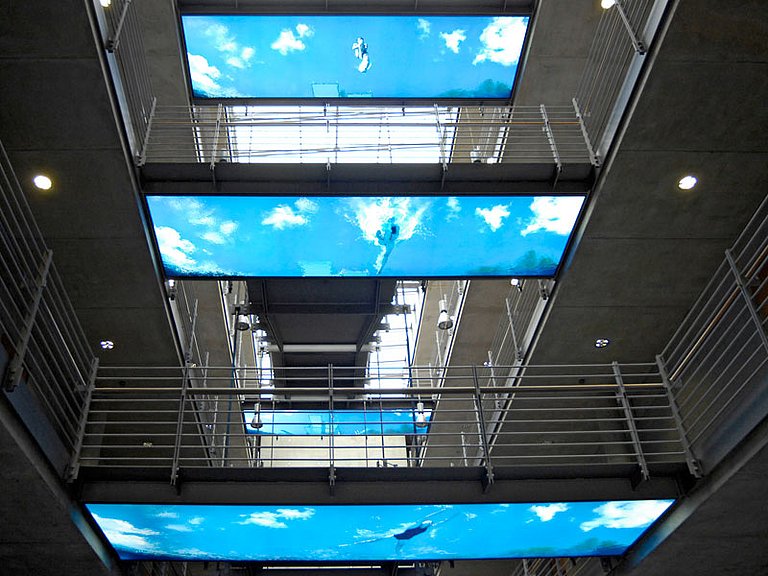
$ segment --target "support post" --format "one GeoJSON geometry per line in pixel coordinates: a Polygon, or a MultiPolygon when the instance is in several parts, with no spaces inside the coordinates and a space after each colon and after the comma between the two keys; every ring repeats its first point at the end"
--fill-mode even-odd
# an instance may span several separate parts
{"type": "Polygon", "coordinates": [[[636,53],[642,56],[646,54],[647,50],[644,43],[640,39],[633,27],[624,9],[623,2],[626,0],[615,0],[615,8],[617,9],[623,24],[629,36],[636,53]]]}
{"type": "Polygon", "coordinates": [[[146,164],[146,159],[151,133],[153,123],[156,111],[157,97],[152,97],[152,104],[147,122],[144,138],[139,156],[137,159],[137,163],[140,167],[146,164]]]}
{"type": "Polygon", "coordinates": [[[671,382],[665,365],[661,355],[657,355],[656,360],[670,408],[680,440],[681,445],[684,451],[689,472],[696,478],[702,478],[701,466],[698,461],[693,455],[677,402],[672,392],[671,382]]]}
{"type": "Polygon", "coordinates": [[[758,334],[765,349],[768,353],[768,336],[762,322],[751,294],[748,289],[746,280],[739,270],[730,250],[728,248],[725,252],[726,259],[734,276],[740,293],[744,300],[752,321],[755,323],[758,334]]]}
{"type": "Polygon", "coordinates": [[[542,129],[545,133],[550,147],[557,170],[558,176],[562,170],[562,162],[556,144],[554,136],[548,116],[545,105],[541,103],[540,108],[542,119],[544,124],[542,129]]]}
{"type": "Polygon", "coordinates": [[[94,390],[99,361],[98,358],[93,358],[91,365],[91,370],[85,392],[76,441],[66,475],[66,481],[70,483],[77,479],[79,472],[79,462],[85,435],[90,407],[94,390]]]}
{"type": "Polygon", "coordinates": [[[614,361],[612,363],[616,384],[618,388],[617,396],[617,400],[622,407],[626,418],[630,434],[635,450],[638,463],[644,480],[648,480],[650,477],[646,460],[642,448],[638,432],[626,391],[618,362],[614,361]]]}
{"type": "Polygon", "coordinates": [[[477,413],[479,433],[484,455],[486,474],[486,484],[483,491],[487,491],[494,482],[494,475],[490,452],[486,426],[482,404],[482,398],[476,364],[472,366],[472,373],[474,388],[474,399],[477,413]]]}
{"type": "Polygon", "coordinates": [[[595,167],[600,167],[601,164],[598,156],[594,149],[586,127],[583,114],[575,97],[572,101],[577,119],[578,119],[583,138],[589,155],[591,164],[595,167]]]}
{"type": "Polygon", "coordinates": [[[112,35],[107,39],[105,48],[110,53],[114,53],[117,49],[119,44],[120,38],[129,8],[133,0],[125,0],[116,28],[112,35]]]}
{"type": "Polygon", "coordinates": [[[218,146],[219,134],[221,129],[221,125],[223,112],[223,105],[219,104],[217,108],[217,116],[215,125],[213,143],[211,153],[210,169],[213,171],[215,169],[217,154],[218,156],[218,146]]]}
{"type": "Polygon", "coordinates": [[[515,357],[517,361],[522,361],[523,357],[522,350],[518,342],[513,320],[513,316],[512,312],[508,298],[505,298],[506,309],[512,338],[515,351],[515,357]]]}
{"type": "Polygon", "coordinates": [[[328,369],[329,408],[329,484],[330,494],[334,496],[335,490],[335,483],[336,479],[335,466],[334,441],[334,395],[333,372],[333,364],[329,364],[328,369]]]}
{"type": "Polygon", "coordinates": [[[40,266],[36,280],[36,287],[34,296],[30,307],[25,317],[20,340],[16,346],[14,354],[5,374],[3,385],[4,389],[8,392],[13,392],[15,388],[19,385],[22,376],[24,359],[28,348],[36,318],[38,314],[44,291],[52,262],[52,251],[48,249],[45,253],[43,262],[40,266]]]}
{"type": "Polygon", "coordinates": [[[188,345],[185,354],[185,363],[182,378],[181,389],[176,431],[171,475],[170,482],[173,487],[177,484],[179,470],[180,452],[182,443],[184,419],[187,400],[187,394],[190,371],[191,367],[192,351],[194,345],[196,325],[198,314],[198,301],[196,298],[194,307],[188,345]]]}

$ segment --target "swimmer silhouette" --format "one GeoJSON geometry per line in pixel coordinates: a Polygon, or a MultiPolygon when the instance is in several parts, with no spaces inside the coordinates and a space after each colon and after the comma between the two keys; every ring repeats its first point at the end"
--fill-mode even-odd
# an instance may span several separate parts
{"type": "Polygon", "coordinates": [[[431,520],[426,520],[416,527],[409,528],[402,532],[393,535],[395,539],[402,540],[407,540],[412,538],[417,535],[427,531],[433,524],[431,520]]]}
{"type": "Polygon", "coordinates": [[[368,46],[365,42],[363,37],[358,37],[352,46],[353,52],[355,56],[360,62],[358,66],[358,72],[365,73],[370,69],[371,65],[370,59],[368,53],[368,46]]]}
{"type": "Polygon", "coordinates": [[[408,541],[421,534],[425,533],[454,518],[459,514],[457,513],[437,521],[432,520],[431,518],[448,512],[451,508],[442,508],[429,514],[417,525],[398,532],[394,532],[390,531],[379,535],[373,535],[369,538],[350,543],[343,543],[338,545],[342,547],[376,542],[392,538],[396,541],[395,551],[398,555],[404,546],[408,541]]]}
{"type": "Polygon", "coordinates": [[[376,237],[379,244],[384,248],[384,252],[381,261],[376,274],[380,274],[386,264],[398,238],[400,231],[400,226],[396,223],[394,218],[390,218],[384,225],[381,230],[376,232],[376,237]]]}

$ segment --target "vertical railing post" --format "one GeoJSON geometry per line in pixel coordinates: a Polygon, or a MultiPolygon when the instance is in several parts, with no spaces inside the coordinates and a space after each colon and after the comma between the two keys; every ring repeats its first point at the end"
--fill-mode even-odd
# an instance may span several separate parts
{"type": "Polygon", "coordinates": [[[157,98],[153,97],[149,116],[147,120],[145,132],[141,150],[136,163],[140,166],[146,164],[147,153],[151,135],[151,132],[156,112],[157,98]]]}
{"type": "Polygon", "coordinates": [[[508,297],[505,300],[507,315],[514,348],[515,352],[515,357],[517,361],[522,361],[523,357],[522,349],[518,342],[513,320],[513,316],[508,297]]]}
{"type": "Polygon", "coordinates": [[[67,482],[72,482],[77,479],[80,466],[79,462],[82,450],[92,398],[95,386],[97,372],[99,362],[98,358],[93,358],[88,381],[86,386],[75,445],[72,454],[66,474],[66,478],[67,482]]]}
{"type": "Polygon", "coordinates": [[[614,5],[618,12],[624,26],[629,36],[635,52],[640,55],[645,55],[647,51],[644,43],[640,39],[633,27],[627,15],[623,5],[624,0],[616,0],[614,5]]]}
{"type": "Polygon", "coordinates": [[[583,114],[579,106],[576,98],[574,97],[572,101],[577,119],[578,119],[582,135],[589,155],[591,164],[596,167],[600,167],[600,160],[593,147],[592,142],[587,129],[583,114]]]}
{"type": "Polygon", "coordinates": [[[737,285],[740,293],[744,300],[750,316],[755,325],[757,332],[767,353],[768,351],[768,336],[752,297],[747,287],[747,282],[739,269],[733,257],[730,249],[726,249],[725,255],[737,285]]]}
{"type": "Polygon", "coordinates": [[[335,483],[336,479],[335,466],[334,441],[334,426],[335,422],[334,415],[334,385],[333,364],[328,364],[328,376],[329,406],[329,486],[331,495],[333,495],[335,491],[335,483]]]}
{"type": "Polygon", "coordinates": [[[483,490],[487,490],[494,482],[494,475],[490,452],[489,444],[487,435],[487,431],[482,403],[482,397],[476,365],[472,365],[472,375],[474,387],[474,401],[476,406],[478,429],[483,450],[486,470],[486,483],[483,490]]]}
{"type": "Polygon", "coordinates": [[[543,127],[542,129],[546,135],[553,157],[557,170],[558,175],[562,170],[562,163],[548,116],[545,105],[541,103],[540,108],[543,123],[543,127]]]}
{"type": "Polygon", "coordinates": [[[625,416],[630,434],[635,450],[637,460],[644,480],[648,480],[650,476],[647,464],[642,448],[638,432],[625,386],[618,362],[614,361],[612,363],[615,380],[618,390],[616,394],[618,403],[622,406],[625,416]]]}
{"type": "Polygon", "coordinates": [[[11,392],[19,385],[22,376],[24,359],[27,351],[46,285],[52,261],[52,250],[46,250],[43,261],[40,266],[36,280],[35,293],[28,311],[25,317],[20,339],[15,348],[14,354],[5,374],[3,387],[7,392],[11,392]]]}
{"type": "Polygon", "coordinates": [[[222,119],[223,113],[223,105],[219,104],[217,108],[217,114],[215,126],[214,131],[214,135],[212,148],[211,153],[210,169],[213,170],[215,169],[216,160],[218,152],[218,145],[219,135],[221,128],[222,119]]]}
{"type": "Polygon", "coordinates": [[[118,22],[114,32],[107,39],[105,47],[108,52],[113,53],[117,50],[124,25],[132,0],[124,0],[124,2],[118,22]]]}
{"type": "Polygon", "coordinates": [[[188,345],[185,354],[185,362],[182,377],[179,408],[178,410],[174,449],[170,483],[175,486],[178,479],[181,445],[182,447],[183,430],[189,378],[192,360],[192,353],[194,344],[196,325],[198,314],[198,301],[196,298],[194,307],[188,345]]]}
{"type": "Polygon", "coordinates": [[[702,476],[700,464],[693,454],[682,419],[678,405],[673,395],[671,382],[665,364],[661,355],[657,355],[656,360],[669,405],[671,410],[681,445],[685,453],[686,461],[689,471],[694,477],[699,478],[702,476]]]}

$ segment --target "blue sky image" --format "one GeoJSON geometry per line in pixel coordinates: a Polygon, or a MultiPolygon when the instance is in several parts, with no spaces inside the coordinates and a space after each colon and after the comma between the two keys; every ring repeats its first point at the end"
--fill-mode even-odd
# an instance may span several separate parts
{"type": "Polygon", "coordinates": [[[151,559],[262,561],[346,561],[423,560],[620,555],[672,504],[673,500],[639,500],[633,501],[436,505],[364,505],[270,506],[86,504],[87,508],[122,559],[151,559]]]}
{"type": "MultiPolygon", "coordinates": [[[[427,426],[418,427],[416,423],[416,412],[412,410],[357,410],[334,410],[332,414],[329,410],[261,410],[259,421],[262,427],[256,428],[251,424],[255,414],[254,410],[244,410],[243,414],[246,432],[250,434],[309,436],[328,436],[332,429],[334,435],[348,436],[426,434],[427,426]]],[[[423,410],[424,422],[428,423],[431,417],[431,410],[423,410]]]]}
{"type": "Polygon", "coordinates": [[[509,98],[530,19],[525,16],[400,16],[210,15],[183,15],[182,20],[194,97],[202,98],[325,98],[348,97],[404,98],[509,98]]]}
{"type": "Polygon", "coordinates": [[[514,277],[554,275],[584,201],[584,196],[356,197],[172,196],[148,195],[147,200],[157,241],[167,277],[372,277],[417,278],[491,276],[514,277]]]}

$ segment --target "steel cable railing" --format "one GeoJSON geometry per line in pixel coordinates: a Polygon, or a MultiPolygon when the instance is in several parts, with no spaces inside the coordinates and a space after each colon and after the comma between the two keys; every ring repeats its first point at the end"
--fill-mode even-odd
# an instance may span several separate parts
{"type": "MultiPolygon", "coordinates": [[[[648,373],[649,365],[621,365],[622,386],[616,385],[615,365],[599,366],[528,366],[526,381],[513,389],[491,384],[491,372],[485,367],[446,367],[438,380],[449,383],[438,389],[426,370],[417,370],[411,388],[376,388],[374,396],[365,386],[366,370],[330,366],[314,368],[275,368],[274,387],[264,390],[250,378],[233,376],[231,367],[205,367],[205,383],[192,374],[184,387],[181,368],[103,368],[99,370],[84,433],[80,466],[85,467],[169,468],[175,464],[180,469],[219,466],[218,457],[202,450],[207,437],[214,437],[218,446],[229,445],[225,467],[350,467],[485,466],[514,466],[520,469],[532,466],[562,467],[620,465],[633,470],[642,459],[651,473],[661,465],[678,465],[686,461],[659,373],[648,373]],[[484,423],[489,405],[502,395],[514,392],[518,401],[501,408],[506,424],[491,455],[484,423]],[[214,421],[219,423],[204,434],[196,423],[214,421]],[[628,400],[628,410],[622,405],[622,396],[628,400]],[[213,396],[216,402],[200,402],[213,396]]],[[[391,378],[401,378],[402,366],[391,370],[391,378]]]]}
{"type": "Polygon", "coordinates": [[[693,451],[711,467],[734,446],[764,415],[768,407],[768,367],[768,332],[766,328],[768,321],[768,199],[766,199],[731,249],[726,251],[726,257],[658,359],[670,381],[681,422],[693,451]],[[741,425],[740,432],[734,432],[736,416],[741,425]]]}
{"type": "Polygon", "coordinates": [[[65,291],[63,283],[52,261],[52,255],[41,235],[4,148],[0,146],[0,333],[9,361],[3,376],[4,389],[10,395],[20,386],[28,387],[66,448],[75,453],[85,400],[95,370],[95,359],[65,291]]]}
{"type": "Polygon", "coordinates": [[[504,162],[552,163],[560,166],[567,163],[590,163],[590,158],[580,121],[573,107],[493,107],[472,109],[442,106],[427,107],[411,106],[393,108],[313,105],[288,107],[272,106],[197,105],[190,107],[159,106],[155,111],[148,133],[146,152],[141,161],[151,163],[198,162],[214,165],[218,163],[372,163],[498,163],[503,153],[504,162]],[[190,155],[191,147],[197,151],[190,155]]]}

